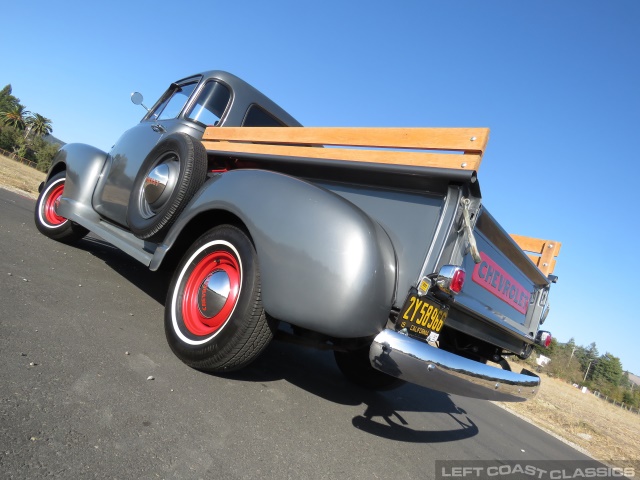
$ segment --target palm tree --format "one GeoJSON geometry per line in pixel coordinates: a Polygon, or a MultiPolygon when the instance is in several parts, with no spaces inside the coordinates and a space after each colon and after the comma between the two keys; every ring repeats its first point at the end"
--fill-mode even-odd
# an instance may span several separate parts
{"type": "Polygon", "coordinates": [[[21,130],[25,129],[27,119],[30,114],[30,112],[26,110],[24,106],[20,105],[17,105],[5,111],[0,113],[0,118],[4,124],[21,130]]]}
{"type": "Polygon", "coordinates": [[[30,132],[38,136],[44,136],[52,133],[52,129],[51,120],[37,113],[31,116],[25,121],[28,126],[28,131],[27,136],[30,132]]]}
{"type": "Polygon", "coordinates": [[[10,83],[0,90],[0,113],[8,110],[19,104],[19,99],[12,95],[12,88],[10,83]]]}

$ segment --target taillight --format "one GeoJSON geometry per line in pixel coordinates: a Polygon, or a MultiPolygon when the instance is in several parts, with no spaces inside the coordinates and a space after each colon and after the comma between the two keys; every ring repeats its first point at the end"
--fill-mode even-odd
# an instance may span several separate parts
{"type": "Polygon", "coordinates": [[[539,331],[537,334],[535,341],[536,344],[543,346],[547,349],[551,343],[552,339],[552,336],[550,332],[546,331],[539,331]]]}
{"type": "Polygon", "coordinates": [[[450,287],[451,290],[456,293],[461,293],[466,277],[466,272],[462,269],[458,269],[454,274],[450,287]]]}
{"type": "Polygon", "coordinates": [[[437,277],[436,284],[442,291],[448,294],[457,294],[461,292],[463,287],[466,275],[465,271],[462,267],[451,265],[444,265],[440,270],[437,277]]]}

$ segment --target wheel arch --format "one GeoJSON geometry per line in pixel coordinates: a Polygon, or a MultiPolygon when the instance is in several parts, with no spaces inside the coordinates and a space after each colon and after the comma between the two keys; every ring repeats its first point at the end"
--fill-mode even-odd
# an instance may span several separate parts
{"type": "Polygon", "coordinates": [[[338,338],[362,337],[377,334],[386,324],[394,300],[396,281],[396,263],[393,245],[385,230],[357,207],[339,195],[300,179],[269,171],[248,169],[227,172],[209,179],[192,200],[155,252],[150,268],[155,270],[168,259],[169,266],[204,232],[220,224],[229,223],[243,229],[255,245],[263,281],[263,301],[266,312],[274,318],[338,338]]]}
{"type": "Polygon", "coordinates": [[[65,161],[61,161],[53,165],[48,173],[45,183],[50,179],[59,173],[65,171],[67,167],[65,161]]]}
{"type": "Polygon", "coordinates": [[[193,217],[181,227],[170,248],[165,251],[163,256],[152,263],[150,267],[153,271],[159,268],[166,270],[175,268],[182,257],[193,243],[201,236],[208,231],[217,226],[225,224],[234,226],[242,230],[249,238],[253,243],[253,238],[241,218],[227,210],[219,209],[204,210],[193,217]]]}
{"type": "Polygon", "coordinates": [[[47,177],[47,181],[52,177],[62,171],[66,171],[65,191],[60,203],[59,211],[65,218],[82,218],[81,212],[91,218],[95,216],[91,205],[94,189],[107,157],[107,153],[89,145],[77,143],[72,143],[64,146],[56,153],[47,177]]]}

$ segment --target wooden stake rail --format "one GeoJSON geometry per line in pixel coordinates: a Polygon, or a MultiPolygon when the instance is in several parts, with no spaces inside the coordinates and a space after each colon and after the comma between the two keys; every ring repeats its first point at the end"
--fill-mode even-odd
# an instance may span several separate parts
{"type": "Polygon", "coordinates": [[[203,137],[203,144],[209,152],[234,154],[257,154],[335,160],[469,170],[478,171],[489,136],[489,129],[485,128],[332,128],[298,127],[207,127],[203,137]],[[314,148],[318,146],[349,148],[314,148]]]}
{"type": "Polygon", "coordinates": [[[561,247],[561,243],[556,241],[539,239],[511,234],[511,237],[541,271],[546,276],[553,273],[556,263],[556,258],[559,254],[561,247]]]}
{"type": "MultiPolygon", "coordinates": [[[[245,154],[272,155],[283,157],[321,159],[468,170],[478,171],[489,137],[489,128],[376,128],[290,127],[206,127],[202,142],[208,152],[241,156],[245,154]],[[320,146],[349,148],[314,148],[320,146]]],[[[516,235],[511,236],[545,276],[553,272],[561,246],[560,242],[538,239],[516,235]]],[[[259,161],[259,157],[253,157],[251,161],[259,161]]]]}

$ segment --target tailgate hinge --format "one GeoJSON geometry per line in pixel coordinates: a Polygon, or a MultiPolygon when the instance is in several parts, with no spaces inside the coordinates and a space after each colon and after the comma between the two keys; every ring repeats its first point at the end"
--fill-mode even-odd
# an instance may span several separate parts
{"type": "Polygon", "coordinates": [[[471,220],[470,216],[469,207],[471,203],[469,198],[461,198],[462,214],[462,229],[464,229],[469,245],[470,252],[473,259],[476,264],[481,263],[482,261],[476,242],[471,224],[471,220]]]}

